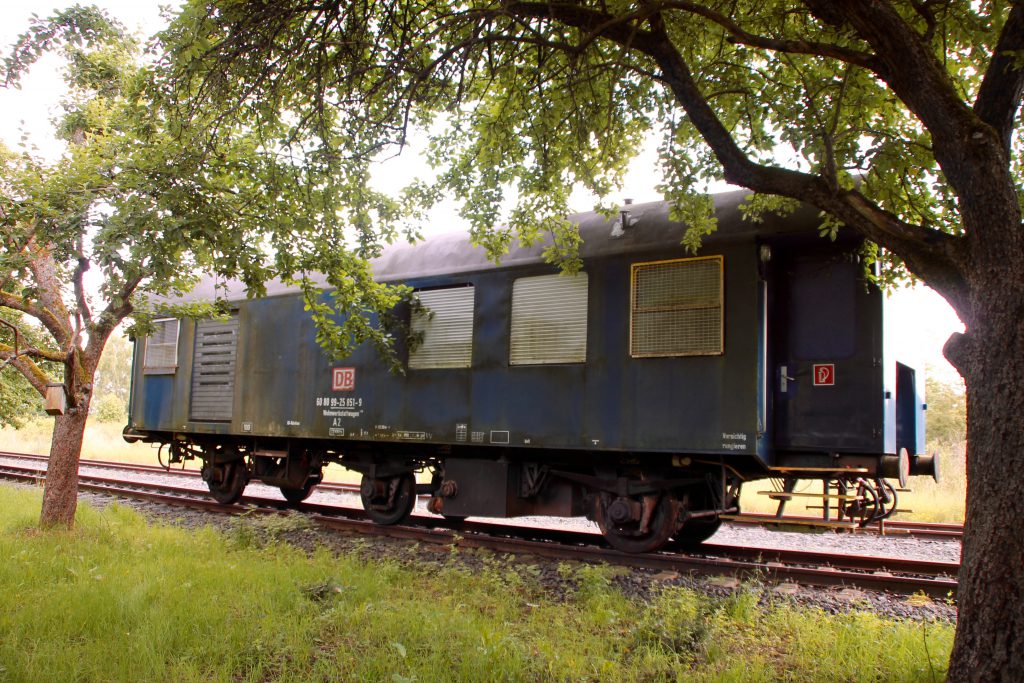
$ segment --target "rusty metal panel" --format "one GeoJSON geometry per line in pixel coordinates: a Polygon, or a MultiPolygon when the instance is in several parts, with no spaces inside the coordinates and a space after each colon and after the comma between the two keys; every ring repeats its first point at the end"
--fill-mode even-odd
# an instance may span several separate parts
{"type": "Polygon", "coordinates": [[[230,421],[232,417],[238,334],[238,318],[236,314],[227,320],[204,320],[198,322],[196,332],[190,407],[190,419],[196,421],[230,421]]]}
{"type": "Polygon", "coordinates": [[[510,345],[509,363],[515,365],[581,363],[586,361],[588,294],[588,275],[582,272],[572,276],[558,274],[519,278],[514,281],[512,291],[510,345]]]}
{"type": "Polygon", "coordinates": [[[457,494],[444,502],[444,513],[451,515],[472,515],[504,518],[508,516],[508,502],[515,499],[509,463],[502,462],[449,458],[446,463],[445,478],[456,483],[457,494]]]}

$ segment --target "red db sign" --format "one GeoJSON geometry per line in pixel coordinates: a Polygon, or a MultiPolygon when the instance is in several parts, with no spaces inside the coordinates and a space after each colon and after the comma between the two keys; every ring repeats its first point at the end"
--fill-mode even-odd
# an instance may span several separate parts
{"type": "Polygon", "coordinates": [[[833,386],[835,383],[835,369],[834,364],[813,364],[813,382],[814,386],[833,386]]]}
{"type": "Polygon", "coordinates": [[[355,368],[349,367],[332,368],[332,391],[352,391],[355,387],[355,368]]]}

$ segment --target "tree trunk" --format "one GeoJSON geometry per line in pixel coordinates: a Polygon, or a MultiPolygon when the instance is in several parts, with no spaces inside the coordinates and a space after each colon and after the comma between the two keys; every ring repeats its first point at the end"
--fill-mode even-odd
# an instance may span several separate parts
{"type": "Polygon", "coordinates": [[[79,463],[91,394],[80,395],[78,404],[66,414],[56,417],[52,437],[49,463],[45,482],[40,524],[44,528],[59,526],[69,528],[73,527],[77,504],[79,463]]]}
{"type": "Polygon", "coordinates": [[[1018,286],[989,287],[977,298],[979,328],[947,346],[947,353],[966,379],[968,424],[966,519],[958,593],[959,611],[956,637],[950,666],[949,681],[1024,681],[1024,532],[1024,502],[1019,483],[1024,473],[1024,319],[1019,311],[1022,303],[1018,286]]]}

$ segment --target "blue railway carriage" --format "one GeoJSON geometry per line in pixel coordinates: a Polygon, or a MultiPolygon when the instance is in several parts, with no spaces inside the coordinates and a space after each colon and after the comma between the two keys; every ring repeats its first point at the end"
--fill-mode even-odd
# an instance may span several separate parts
{"type": "MultiPolygon", "coordinates": [[[[392,373],[372,348],[361,347],[343,362],[334,362],[320,349],[299,292],[272,283],[265,298],[247,299],[239,289],[229,319],[159,321],[150,337],[136,340],[130,415],[125,437],[168,446],[171,461],[201,457],[204,477],[216,499],[232,503],[253,478],[278,487],[289,501],[298,502],[321,480],[323,466],[332,461],[362,474],[361,496],[368,516],[380,524],[398,523],[410,513],[417,495],[430,495],[429,510],[452,518],[535,515],[586,516],[597,521],[610,544],[625,551],[649,551],[668,543],[697,544],[715,532],[723,515],[736,514],[741,484],[755,479],[820,479],[841,487],[837,513],[869,521],[892,511],[895,489],[885,479],[932,472],[935,461],[923,455],[923,378],[915,367],[887,355],[883,342],[883,296],[865,276],[859,239],[842,234],[834,242],[817,236],[817,212],[807,207],[787,217],[747,223],[738,212],[743,192],[716,197],[719,228],[694,255],[679,245],[686,226],[670,221],[666,203],[624,205],[617,218],[579,214],[583,268],[577,275],[562,275],[542,260],[541,247],[515,249],[496,266],[462,236],[441,236],[415,246],[395,246],[374,263],[379,279],[409,284],[422,305],[401,311],[420,342],[399,347],[405,373],[392,373]]],[[[213,289],[199,287],[192,298],[209,297],[213,289]]]]}

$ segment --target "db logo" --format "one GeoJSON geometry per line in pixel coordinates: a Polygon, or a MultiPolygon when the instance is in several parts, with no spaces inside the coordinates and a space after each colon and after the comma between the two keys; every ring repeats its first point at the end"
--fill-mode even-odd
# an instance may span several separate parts
{"type": "Polygon", "coordinates": [[[834,364],[815,364],[813,367],[813,384],[816,386],[833,386],[835,383],[835,371],[834,364]]]}
{"type": "Polygon", "coordinates": [[[355,387],[355,368],[349,367],[332,368],[332,391],[352,391],[355,387]]]}

